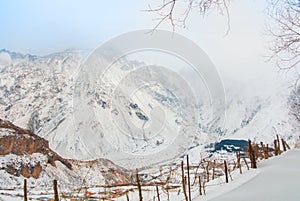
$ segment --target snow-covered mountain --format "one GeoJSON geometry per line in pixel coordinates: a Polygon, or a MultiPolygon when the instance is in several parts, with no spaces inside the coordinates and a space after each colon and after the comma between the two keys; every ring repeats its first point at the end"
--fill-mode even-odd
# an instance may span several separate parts
{"type": "MultiPolygon", "coordinates": [[[[27,128],[48,140],[51,148],[64,157],[79,159],[109,158],[121,165],[129,167],[136,166],[140,167],[165,161],[169,161],[181,155],[187,150],[204,144],[210,135],[217,134],[221,138],[255,139],[270,142],[274,139],[274,135],[278,133],[293,143],[294,137],[300,133],[296,122],[289,116],[290,108],[288,101],[290,93],[289,85],[282,82],[276,82],[273,93],[252,96],[245,92],[249,86],[235,83],[226,85],[226,117],[224,126],[219,126],[219,122],[212,121],[208,117],[205,105],[197,105],[200,114],[200,122],[194,121],[193,109],[196,105],[190,105],[189,100],[183,98],[169,89],[167,83],[173,83],[169,78],[170,74],[158,67],[155,72],[144,70],[135,74],[134,71],[145,64],[141,62],[126,60],[119,60],[109,73],[104,74],[111,76],[98,77],[97,71],[91,69],[85,70],[81,65],[87,57],[88,53],[84,51],[75,51],[71,50],[44,56],[25,55],[4,50],[0,50],[0,104],[1,118],[9,120],[20,126],[27,128]],[[143,80],[151,80],[152,77],[158,77],[161,84],[157,84],[144,86],[129,98],[127,92],[131,90],[131,85],[135,86],[143,83],[143,80]],[[173,135],[178,132],[183,132],[182,138],[173,135]],[[132,75],[131,79],[126,77],[129,71],[132,75]],[[120,89],[118,83],[125,81],[120,89]],[[186,130],[181,131],[182,125],[186,130]],[[197,127],[197,132],[192,128],[197,127]]],[[[256,86],[264,85],[264,80],[257,80],[256,86]]],[[[99,65],[108,65],[104,59],[99,65]]],[[[176,85],[171,87],[176,90],[176,85]]]]}
{"type": "Polygon", "coordinates": [[[11,123],[11,122],[0,119],[0,188],[14,188],[22,185],[24,177],[29,179],[30,185],[38,187],[51,187],[53,179],[58,179],[62,185],[77,187],[98,185],[101,184],[111,185],[131,182],[132,174],[131,172],[121,167],[116,165],[110,161],[105,159],[100,159],[89,161],[82,161],[66,159],[60,156],[54,151],[50,149],[48,141],[36,135],[32,132],[21,128],[11,123]]]}

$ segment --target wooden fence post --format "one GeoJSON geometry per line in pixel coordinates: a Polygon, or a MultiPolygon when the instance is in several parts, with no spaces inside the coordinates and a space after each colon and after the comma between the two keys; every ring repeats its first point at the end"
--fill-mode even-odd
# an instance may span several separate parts
{"type": "Polygon", "coordinates": [[[53,184],[54,196],[54,201],[59,201],[58,190],[57,184],[57,180],[53,180],[53,184]]]}
{"type": "Polygon", "coordinates": [[[184,170],[184,163],[185,162],[181,161],[181,165],[182,175],[182,185],[183,191],[185,198],[186,201],[188,201],[188,199],[186,191],[186,184],[184,170]]]}
{"type": "Polygon", "coordinates": [[[170,198],[169,191],[170,190],[166,189],[167,195],[167,201],[170,201],[170,198]]]}
{"type": "Polygon", "coordinates": [[[187,167],[188,181],[188,189],[189,197],[189,201],[191,201],[192,197],[191,199],[191,189],[190,178],[190,174],[189,161],[189,157],[187,154],[187,167]]]}
{"type": "Polygon", "coordinates": [[[282,137],[281,140],[283,147],[283,151],[286,152],[287,151],[284,139],[282,137]]]}
{"type": "Polygon", "coordinates": [[[263,157],[262,153],[260,151],[257,143],[255,143],[253,148],[256,160],[259,156],[261,160],[263,157]]]}
{"type": "Polygon", "coordinates": [[[243,156],[243,160],[246,165],[247,169],[248,170],[249,170],[249,166],[245,158],[243,156]]]}
{"type": "Polygon", "coordinates": [[[24,190],[23,188],[24,192],[24,201],[27,201],[27,179],[24,179],[24,190]]]}
{"type": "Polygon", "coordinates": [[[256,158],[251,142],[251,140],[248,140],[249,146],[249,154],[251,162],[251,168],[257,168],[256,162],[256,158]]]}
{"type": "Polygon", "coordinates": [[[143,199],[142,195],[142,191],[140,182],[138,173],[138,169],[136,169],[136,179],[139,192],[139,200],[142,201],[143,199]]]}
{"type": "Polygon", "coordinates": [[[209,161],[207,161],[206,172],[207,178],[207,182],[211,181],[210,180],[209,167],[209,161]]]}
{"type": "Polygon", "coordinates": [[[276,136],[277,140],[277,144],[278,152],[279,156],[281,153],[280,144],[279,135],[277,134],[276,136]]]}
{"type": "Polygon", "coordinates": [[[284,139],[284,142],[288,150],[289,149],[290,151],[291,148],[290,147],[284,139]]]}
{"type": "Polygon", "coordinates": [[[228,171],[227,162],[224,160],[225,173],[226,183],[228,183],[228,171]]]}
{"type": "Polygon", "coordinates": [[[212,179],[213,181],[215,178],[215,171],[216,161],[214,160],[213,166],[212,179]]]}
{"type": "Polygon", "coordinates": [[[202,187],[201,180],[201,176],[198,176],[199,184],[199,194],[202,195],[202,187]]]}
{"type": "Polygon", "coordinates": [[[239,168],[240,163],[239,162],[239,151],[236,151],[237,164],[237,168],[239,168]]]}
{"type": "Polygon", "coordinates": [[[275,156],[279,155],[278,154],[277,141],[278,140],[274,140],[274,148],[275,156]]]}
{"type": "Polygon", "coordinates": [[[242,174],[242,170],[240,160],[240,152],[238,152],[240,151],[236,152],[237,160],[237,165],[239,169],[240,174],[242,174]]]}
{"type": "Polygon", "coordinates": [[[156,184],[156,189],[158,200],[159,201],[160,201],[160,196],[158,186],[156,184]]]}
{"type": "Polygon", "coordinates": [[[264,159],[268,159],[268,154],[266,148],[263,143],[264,142],[260,142],[263,152],[264,156],[264,159]]]}

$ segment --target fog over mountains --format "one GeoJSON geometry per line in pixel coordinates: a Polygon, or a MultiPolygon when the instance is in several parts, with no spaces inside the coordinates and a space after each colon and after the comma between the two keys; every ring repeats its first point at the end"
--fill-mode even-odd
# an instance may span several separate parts
{"type": "MultiPolygon", "coordinates": [[[[79,83],[84,72],[80,67],[87,57],[89,52],[78,50],[69,50],[45,56],[26,55],[5,50],[0,50],[0,104],[1,118],[11,121],[17,125],[30,130],[49,141],[50,147],[65,158],[84,159],[109,158],[123,166],[130,166],[134,161],[128,160],[134,158],[140,159],[153,153],[157,153],[172,146],[175,134],[184,126],[184,139],[190,139],[188,143],[183,142],[186,147],[173,149],[174,153],[164,155],[159,158],[155,157],[151,158],[151,162],[142,161],[140,166],[156,163],[178,157],[186,150],[209,143],[209,136],[217,134],[219,139],[229,138],[262,140],[269,143],[274,139],[274,135],[279,134],[293,144],[299,132],[299,124],[291,112],[291,84],[270,72],[270,76],[263,78],[253,76],[253,82],[243,82],[242,75],[236,79],[230,79],[234,76],[221,75],[225,84],[226,102],[226,118],[223,126],[219,126],[219,121],[209,119],[205,104],[197,106],[200,112],[200,122],[195,121],[198,132],[189,132],[189,128],[196,126],[186,124],[193,121],[193,115],[188,113],[193,110],[188,101],[179,98],[162,83],[147,87],[144,87],[133,96],[128,98],[122,91],[112,93],[118,83],[127,72],[145,64],[137,61],[121,60],[116,69],[111,75],[103,78],[104,84],[84,82],[79,83]],[[74,100],[77,95],[78,86],[85,87],[85,98],[86,108],[74,100]],[[128,126],[130,122],[138,128],[144,131],[139,134],[128,126]],[[159,130],[163,124],[165,130],[152,137],[153,128],[159,130]],[[163,117],[160,112],[156,113],[151,110],[158,106],[164,113],[163,117]],[[272,91],[266,89],[265,85],[273,83],[272,91]],[[127,134],[121,134],[115,123],[123,129],[127,134]],[[119,98],[118,105],[114,104],[114,100],[119,98]],[[121,114],[127,114],[125,119],[121,114]]],[[[136,75],[132,82],[138,82],[152,76],[158,76],[161,81],[168,79],[168,75],[162,70],[155,74],[151,71],[145,71],[136,75]]],[[[86,72],[86,76],[92,76],[94,72],[86,72]]],[[[88,80],[98,80],[86,78],[88,80]]]]}

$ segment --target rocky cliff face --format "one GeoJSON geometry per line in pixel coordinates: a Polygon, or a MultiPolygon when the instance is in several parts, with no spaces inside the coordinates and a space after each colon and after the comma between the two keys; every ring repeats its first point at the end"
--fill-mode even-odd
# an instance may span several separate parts
{"type": "MultiPolygon", "coordinates": [[[[55,162],[59,161],[63,164],[69,169],[73,169],[71,163],[61,157],[49,148],[49,144],[48,141],[38,136],[32,132],[28,130],[23,129],[11,123],[11,122],[0,119],[0,127],[1,131],[0,142],[0,155],[3,156],[10,154],[13,154],[19,156],[27,155],[31,155],[35,153],[39,153],[45,155],[48,163],[55,167],[55,162]]],[[[7,165],[6,171],[9,173],[17,176],[22,175],[27,178],[31,177],[38,178],[42,170],[41,164],[39,163],[32,165],[30,163],[26,164],[22,163],[20,168],[16,168],[15,166],[11,165],[7,165]]]]}
{"type": "Polygon", "coordinates": [[[111,185],[131,182],[131,172],[114,164],[110,161],[105,159],[99,159],[91,161],[84,161],[65,159],[49,148],[49,142],[33,133],[32,131],[20,128],[8,121],[0,119],[0,178],[1,176],[0,186],[12,186],[21,182],[23,178],[29,178],[37,185],[51,183],[52,179],[57,179],[61,181],[61,183],[81,186],[84,185],[97,185],[102,184],[111,185]]]}

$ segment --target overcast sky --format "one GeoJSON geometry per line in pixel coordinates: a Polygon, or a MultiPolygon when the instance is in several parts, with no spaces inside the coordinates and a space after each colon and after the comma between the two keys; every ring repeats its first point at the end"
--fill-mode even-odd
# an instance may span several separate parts
{"type": "Polygon", "coordinates": [[[1,26],[0,37],[0,48],[5,48],[16,51],[41,55],[57,51],[61,51],[68,48],[83,48],[94,49],[102,42],[114,36],[124,32],[130,31],[134,29],[145,28],[143,22],[140,18],[147,15],[140,11],[144,8],[141,0],[122,1],[124,0],[112,1],[86,0],[46,0],[42,1],[38,0],[28,0],[24,1],[12,0],[4,0],[0,2],[0,22],[1,26]]]}
{"type": "MultiPolygon", "coordinates": [[[[88,0],[83,1],[75,0],[43,0],[45,1],[33,0],[22,1],[14,0],[2,0],[0,3],[0,22],[1,26],[0,37],[0,48],[4,48],[27,53],[32,53],[41,55],[70,48],[83,48],[94,49],[102,42],[116,35],[133,30],[145,28],[154,28],[156,15],[141,11],[146,8],[150,2],[154,8],[161,0],[136,0],[124,1],[120,0],[110,1],[88,0]]],[[[188,22],[188,30],[177,29],[178,32],[201,43],[205,43],[211,40],[221,40],[225,43],[234,37],[237,42],[247,37],[251,40],[260,40],[253,37],[259,35],[265,19],[262,11],[266,6],[262,1],[244,0],[246,1],[232,3],[230,8],[231,16],[231,32],[225,39],[223,36],[226,31],[226,19],[217,14],[212,14],[207,18],[204,19],[197,14],[193,14],[188,22]]],[[[169,24],[160,26],[159,28],[170,29],[169,24]]]]}
{"type": "MultiPolygon", "coordinates": [[[[134,30],[152,28],[158,23],[154,20],[157,16],[153,14],[141,11],[147,8],[149,2],[154,7],[162,0],[132,0],[128,1],[118,0],[113,1],[87,0],[82,1],[76,0],[29,0],[25,1],[11,0],[2,0],[0,3],[0,23],[1,27],[0,36],[0,49],[4,48],[17,52],[43,55],[64,50],[70,48],[88,49],[92,50],[98,47],[102,43],[111,38],[120,34],[134,30]]],[[[197,12],[193,12],[187,22],[187,29],[176,28],[176,32],[185,36],[197,43],[209,56],[222,74],[230,74],[235,79],[244,80],[243,74],[248,74],[251,70],[252,76],[259,77],[265,77],[264,69],[269,69],[277,70],[272,63],[266,63],[264,56],[269,54],[267,41],[271,39],[265,36],[266,30],[265,26],[268,22],[266,13],[264,11],[267,6],[266,1],[262,0],[245,0],[241,1],[233,1],[229,7],[230,15],[230,31],[228,35],[224,36],[227,29],[227,18],[216,12],[212,13],[207,17],[203,18],[197,12]]],[[[171,30],[170,24],[166,23],[159,28],[171,30]]]]}

